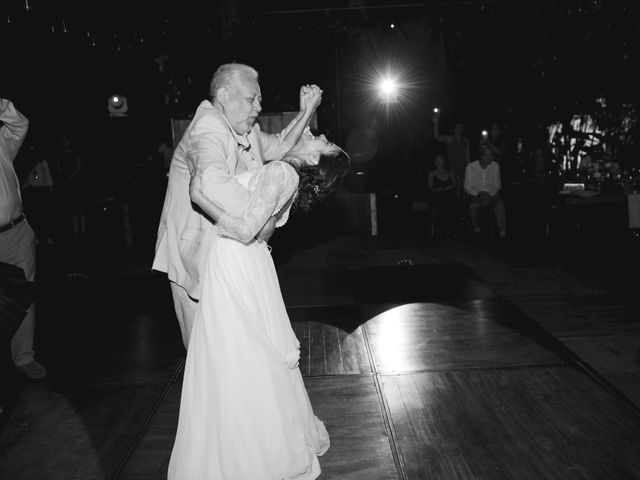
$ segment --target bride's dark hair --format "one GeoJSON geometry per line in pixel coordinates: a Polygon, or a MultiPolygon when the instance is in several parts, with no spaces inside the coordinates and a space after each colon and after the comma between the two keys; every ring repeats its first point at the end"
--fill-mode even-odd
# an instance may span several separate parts
{"type": "Polygon", "coordinates": [[[297,168],[300,179],[297,194],[292,206],[293,210],[309,211],[315,204],[321,201],[334,191],[341,182],[342,178],[347,174],[350,168],[350,158],[343,150],[339,149],[332,153],[321,156],[317,165],[297,168]]]}

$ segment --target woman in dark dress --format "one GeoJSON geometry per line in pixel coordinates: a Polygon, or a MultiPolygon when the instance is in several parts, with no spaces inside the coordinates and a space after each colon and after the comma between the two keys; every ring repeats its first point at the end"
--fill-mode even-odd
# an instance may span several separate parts
{"type": "Polygon", "coordinates": [[[441,226],[447,236],[455,234],[456,229],[455,224],[457,217],[457,212],[456,181],[446,163],[444,156],[440,154],[434,159],[434,169],[428,175],[428,186],[429,202],[433,217],[435,222],[441,226]]]}

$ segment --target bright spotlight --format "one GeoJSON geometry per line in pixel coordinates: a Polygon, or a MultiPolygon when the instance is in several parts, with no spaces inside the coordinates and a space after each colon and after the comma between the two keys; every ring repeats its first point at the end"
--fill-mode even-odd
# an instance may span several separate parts
{"type": "Polygon", "coordinates": [[[398,101],[398,85],[394,79],[388,77],[383,79],[382,79],[379,85],[380,93],[382,98],[385,103],[390,103],[398,101]]]}
{"type": "Polygon", "coordinates": [[[384,79],[381,83],[380,87],[384,95],[391,95],[395,92],[397,87],[395,81],[391,79],[384,79]]]}

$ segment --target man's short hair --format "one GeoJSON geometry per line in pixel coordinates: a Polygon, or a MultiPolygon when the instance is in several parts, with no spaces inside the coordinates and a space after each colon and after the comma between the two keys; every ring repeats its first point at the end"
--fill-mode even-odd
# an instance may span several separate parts
{"type": "Polygon", "coordinates": [[[214,74],[210,86],[210,96],[212,101],[215,101],[218,91],[222,88],[229,88],[240,78],[251,81],[258,81],[258,72],[253,68],[247,65],[238,63],[231,63],[221,65],[214,74]]]}

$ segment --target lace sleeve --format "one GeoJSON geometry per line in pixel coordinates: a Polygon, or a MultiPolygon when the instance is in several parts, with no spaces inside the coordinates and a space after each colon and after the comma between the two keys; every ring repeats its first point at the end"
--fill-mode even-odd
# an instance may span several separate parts
{"type": "Polygon", "coordinates": [[[223,215],[216,224],[216,229],[219,234],[233,238],[245,243],[251,242],[272,215],[276,215],[282,210],[296,190],[298,182],[298,177],[292,166],[280,161],[275,161],[267,164],[257,173],[256,186],[250,197],[247,207],[240,215],[234,216],[227,214],[223,215]]]}
{"type": "MultiPolygon", "coordinates": [[[[276,228],[279,228],[283,226],[287,223],[292,204],[295,199],[297,195],[297,189],[296,189],[283,209],[281,209],[277,215],[276,225],[275,223],[276,228]]],[[[297,182],[296,185],[297,187],[297,182]]]]}

